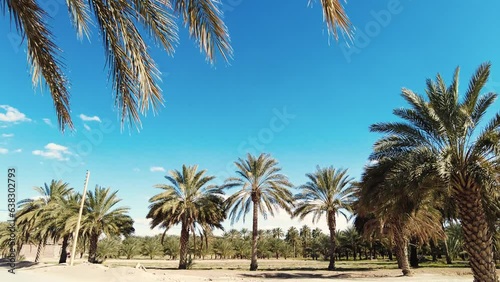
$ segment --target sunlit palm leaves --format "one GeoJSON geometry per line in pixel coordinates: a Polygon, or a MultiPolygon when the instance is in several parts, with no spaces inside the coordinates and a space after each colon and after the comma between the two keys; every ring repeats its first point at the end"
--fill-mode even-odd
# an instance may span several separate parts
{"type": "Polygon", "coordinates": [[[293,187],[286,176],[281,173],[281,168],[278,167],[278,162],[268,154],[262,154],[257,157],[248,154],[246,159],[239,159],[236,163],[238,178],[231,178],[225,181],[225,188],[242,187],[225,201],[229,209],[229,214],[232,224],[243,216],[243,221],[248,212],[253,211],[252,217],[253,221],[252,232],[252,258],[250,268],[253,271],[257,270],[257,246],[258,216],[259,212],[266,219],[268,215],[274,216],[275,211],[280,208],[291,214],[293,205],[293,198],[291,193],[288,188],[293,187]]]}
{"type": "Polygon", "coordinates": [[[335,216],[339,213],[347,217],[346,211],[350,211],[353,198],[352,180],[347,174],[347,170],[337,170],[332,167],[326,168],[317,167],[317,171],[306,175],[309,180],[306,184],[300,186],[301,192],[295,197],[297,201],[297,207],[294,212],[294,216],[298,216],[300,219],[304,219],[307,215],[313,214],[313,223],[318,221],[322,215],[326,214],[326,218],[330,233],[330,250],[329,252],[330,262],[328,269],[335,270],[335,247],[336,220],[335,216]]]}
{"type": "Polygon", "coordinates": [[[464,96],[460,99],[458,88],[459,68],[455,71],[451,85],[447,87],[442,77],[438,75],[435,81],[427,80],[426,97],[419,95],[408,89],[403,89],[402,95],[411,107],[394,110],[394,114],[404,121],[374,124],[370,130],[386,134],[375,143],[372,159],[378,161],[387,158],[400,158],[410,153],[414,155],[414,163],[419,165],[430,163],[437,173],[434,177],[435,182],[449,188],[449,195],[457,206],[465,237],[465,248],[469,254],[471,264],[475,279],[482,281],[497,281],[492,253],[492,231],[491,214],[496,214],[498,204],[493,204],[498,198],[495,192],[498,188],[498,167],[500,147],[500,113],[496,113],[481,131],[480,126],[488,108],[492,105],[498,94],[492,93],[480,94],[490,74],[490,64],[486,63],[480,66],[475,73],[464,96]]]}
{"type": "Polygon", "coordinates": [[[224,206],[223,192],[219,187],[208,184],[215,176],[205,176],[206,170],[197,171],[197,166],[189,167],[184,165],[181,171],[171,171],[169,176],[164,177],[172,184],[165,184],[155,186],[164,191],[154,196],[149,200],[151,204],[147,216],[151,221],[151,229],[157,226],[165,228],[165,232],[173,226],[177,224],[181,224],[181,236],[180,241],[181,251],[179,267],[184,270],[187,266],[186,256],[190,230],[194,232],[199,228],[201,233],[205,233],[209,232],[214,228],[223,229],[221,223],[226,217],[224,206]]]}
{"type": "MultiPolygon", "coordinates": [[[[201,51],[205,53],[208,60],[214,63],[218,54],[226,61],[233,57],[227,28],[222,20],[221,3],[215,0],[173,0],[169,1],[155,0],[66,0],[71,21],[79,38],[91,38],[91,27],[96,26],[102,39],[115,95],[115,105],[118,109],[122,124],[127,120],[140,128],[140,115],[151,109],[156,112],[163,103],[163,96],[158,84],[161,75],[155,62],[151,57],[149,48],[139,31],[142,27],[151,39],[162,46],[168,54],[172,54],[178,42],[177,27],[174,17],[180,15],[190,34],[197,42],[201,51]]],[[[43,78],[50,91],[57,114],[59,127],[63,130],[67,127],[73,128],[70,112],[70,104],[69,83],[64,74],[65,67],[60,58],[61,51],[56,44],[48,23],[47,11],[34,0],[5,0],[1,5],[6,7],[11,19],[16,25],[18,31],[27,42],[28,58],[31,68],[34,85],[38,85],[43,78]]],[[[340,0],[321,0],[324,18],[328,31],[338,38],[339,30],[350,38],[352,29],[340,0]]]]}

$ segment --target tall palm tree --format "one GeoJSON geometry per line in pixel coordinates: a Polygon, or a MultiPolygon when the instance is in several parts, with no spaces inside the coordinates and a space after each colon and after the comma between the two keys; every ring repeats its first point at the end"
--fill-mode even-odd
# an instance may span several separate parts
{"type": "Polygon", "coordinates": [[[396,157],[409,152],[433,156],[436,170],[443,182],[449,186],[451,200],[456,202],[465,240],[465,248],[469,256],[470,264],[476,281],[497,282],[497,276],[493,256],[492,234],[487,217],[488,196],[496,185],[495,168],[499,158],[500,142],[500,114],[496,113],[492,119],[480,130],[480,126],[488,108],[492,105],[497,97],[495,93],[480,94],[490,74],[490,63],[480,65],[472,78],[465,94],[461,100],[458,90],[459,68],[456,69],[451,85],[447,87],[442,77],[438,73],[436,81],[427,80],[426,97],[418,95],[407,89],[403,89],[402,96],[410,104],[410,108],[395,109],[393,113],[404,121],[400,122],[380,123],[371,126],[372,131],[387,134],[376,142],[371,159],[376,160],[386,157],[396,157]]]}
{"type": "Polygon", "coordinates": [[[44,186],[34,188],[38,195],[36,198],[27,199],[20,201],[20,209],[16,219],[17,223],[26,226],[27,230],[26,236],[34,237],[38,241],[37,254],[36,252],[35,262],[39,261],[41,253],[46,243],[49,238],[58,239],[61,231],[60,225],[55,224],[57,215],[52,212],[52,206],[62,202],[65,198],[71,194],[73,188],[70,188],[68,183],[65,183],[60,180],[52,180],[50,184],[45,183],[44,186]]]}
{"type": "Polygon", "coordinates": [[[278,162],[268,154],[262,154],[258,157],[248,154],[246,159],[239,159],[235,164],[238,169],[236,172],[240,178],[231,178],[225,181],[225,188],[237,187],[241,187],[241,190],[237,191],[226,200],[227,205],[230,209],[229,215],[232,224],[243,216],[243,222],[246,215],[253,206],[252,243],[252,254],[250,270],[254,271],[258,269],[257,258],[258,216],[259,212],[266,219],[268,215],[274,216],[275,211],[280,207],[290,214],[293,203],[293,194],[287,189],[293,186],[289,181],[287,176],[281,173],[281,168],[278,167],[278,162]]]}
{"type": "MultiPolygon", "coordinates": [[[[133,219],[127,214],[130,208],[115,206],[122,200],[117,197],[118,190],[111,192],[111,188],[104,188],[97,185],[94,190],[88,191],[82,215],[80,232],[79,236],[88,237],[89,241],[89,251],[88,262],[93,263],[98,263],[97,250],[99,237],[103,234],[109,237],[120,235],[128,235],[133,233],[133,219]]],[[[71,219],[73,225],[77,217],[71,219]]]]}
{"type": "Polygon", "coordinates": [[[170,172],[170,176],[164,176],[172,184],[162,184],[156,185],[156,188],[162,189],[162,192],[152,197],[149,201],[150,202],[149,211],[146,217],[151,220],[151,228],[158,226],[165,228],[165,232],[173,226],[179,224],[181,224],[179,269],[187,269],[187,255],[189,239],[189,232],[200,228],[202,233],[206,233],[214,228],[223,229],[221,223],[226,217],[224,206],[223,192],[221,188],[213,185],[206,185],[216,177],[212,176],[205,176],[206,170],[198,171],[198,166],[194,166],[190,167],[183,165],[182,171],[174,170],[170,172]]]}
{"type": "Polygon", "coordinates": [[[298,204],[293,214],[303,220],[308,214],[313,214],[313,223],[317,222],[325,213],[330,235],[329,263],[328,270],[335,270],[335,252],[336,214],[342,214],[347,218],[346,211],[350,211],[353,198],[352,179],[347,174],[347,170],[337,170],[332,167],[321,168],[318,165],[316,173],[305,174],[309,180],[306,184],[300,186],[301,192],[295,196],[298,204]]]}
{"type": "MultiPolygon", "coordinates": [[[[164,1],[158,0],[119,0],[115,1],[95,0],[67,0],[67,4],[70,18],[80,39],[85,35],[90,41],[91,27],[96,26],[101,36],[110,70],[109,75],[113,81],[113,88],[116,93],[115,105],[119,110],[123,124],[126,118],[140,126],[139,113],[143,114],[151,107],[155,112],[164,101],[158,84],[160,73],[156,64],[149,52],[149,48],[142,36],[140,30],[146,33],[169,54],[173,54],[178,41],[176,16],[182,17],[183,24],[189,28],[190,36],[196,40],[200,48],[211,62],[215,61],[217,51],[226,61],[232,56],[228,31],[223,21],[219,3],[213,0],[197,0],[193,1],[181,0],[164,1]]],[[[15,22],[19,34],[27,40],[28,60],[31,65],[33,84],[39,84],[43,78],[50,90],[58,118],[58,124],[63,131],[66,126],[72,128],[73,124],[70,115],[70,109],[68,81],[64,73],[61,57],[61,51],[55,42],[47,21],[47,11],[35,0],[2,1],[1,7],[6,8],[11,21],[15,22]]],[[[337,28],[350,37],[351,33],[350,23],[339,0],[321,0],[325,22],[330,31],[338,38],[337,28]]]]}

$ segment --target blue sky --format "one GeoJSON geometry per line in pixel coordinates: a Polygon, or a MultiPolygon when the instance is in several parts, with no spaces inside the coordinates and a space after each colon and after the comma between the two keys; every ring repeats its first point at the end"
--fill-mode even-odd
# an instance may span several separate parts
{"type": "MultiPolygon", "coordinates": [[[[319,2],[308,9],[306,1],[224,0],[225,20],[229,28],[235,55],[229,64],[219,61],[213,66],[207,63],[184,28],[180,30],[181,42],[173,57],[168,57],[160,48],[150,47],[162,74],[165,105],[156,117],[150,113],[144,118],[141,132],[121,130],[104,64],[104,53],[97,31],[93,30],[91,41],[78,41],[71,25],[63,1],[53,0],[51,26],[63,53],[67,74],[71,81],[71,108],[76,130],[62,134],[55,125],[56,119],[49,93],[32,87],[24,44],[19,45],[17,35],[7,16],[0,19],[0,51],[2,55],[0,93],[0,167],[4,172],[8,166],[16,166],[19,171],[18,198],[33,197],[32,188],[59,177],[81,191],[86,170],[91,170],[90,189],[97,184],[119,190],[124,204],[130,207],[139,234],[149,233],[144,217],[147,212],[147,199],[156,193],[153,184],[164,183],[163,170],[179,169],[182,164],[196,164],[221,180],[233,173],[232,162],[249,151],[272,153],[295,185],[305,182],[304,174],[315,170],[316,165],[348,168],[351,177],[359,177],[377,135],[369,132],[368,127],[375,122],[393,120],[391,109],[405,105],[399,94],[402,86],[422,93],[426,79],[439,72],[449,80],[455,67],[461,65],[462,92],[475,68],[482,62],[492,61],[492,75],[486,90],[494,91],[500,87],[499,16],[500,2],[489,0],[473,5],[468,1],[443,2],[439,1],[384,0],[346,3],[347,11],[356,28],[356,38],[349,49],[343,40],[337,43],[328,36],[322,20],[319,2]]],[[[289,220],[282,212],[277,218],[261,222],[261,228],[298,226],[307,223],[289,220]]],[[[6,195],[1,192],[0,202],[5,202],[6,195]]],[[[243,223],[234,226],[241,229],[243,223]]]]}

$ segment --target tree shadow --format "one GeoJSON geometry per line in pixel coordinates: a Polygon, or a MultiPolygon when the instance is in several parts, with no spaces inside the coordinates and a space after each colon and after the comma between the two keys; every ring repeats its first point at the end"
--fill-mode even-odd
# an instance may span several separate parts
{"type": "MultiPolygon", "coordinates": [[[[40,263],[37,263],[29,261],[22,261],[18,262],[15,262],[15,269],[18,269],[31,267],[35,265],[37,265],[40,263]]],[[[5,258],[1,258],[3,259],[0,259],[0,268],[6,268],[10,269],[11,267],[9,260],[10,259],[5,258]]]]}
{"type": "Polygon", "coordinates": [[[246,273],[238,275],[247,278],[253,278],[276,279],[340,279],[359,278],[359,275],[352,275],[352,273],[334,273],[330,274],[318,273],[296,273],[276,272],[271,273],[246,273]]]}

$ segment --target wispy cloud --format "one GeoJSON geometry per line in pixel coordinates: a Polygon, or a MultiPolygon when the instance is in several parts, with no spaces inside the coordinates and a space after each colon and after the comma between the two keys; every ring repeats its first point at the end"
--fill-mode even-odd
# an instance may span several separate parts
{"type": "Polygon", "coordinates": [[[54,126],[49,118],[43,118],[43,122],[51,127],[55,127],[54,126]]]}
{"type": "Polygon", "coordinates": [[[133,171],[136,172],[140,172],[140,169],[138,168],[134,168],[133,171]]]}
{"type": "Polygon", "coordinates": [[[87,131],[91,131],[90,125],[89,127],[87,124],[82,125],[84,126],[84,127],[87,131]]]}
{"type": "Polygon", "coordinates": [[[53,159],[61,161],[68,160],[68,156],[72,154],[67,147],[53,143],[50,143],[45,146],[45,150],[36,150],[32,151],[32,155],[37,155],[43,157],[47,159],[53,159]]]}
{"type": "Polygon", "coordinates": [[[9,150],[4,148],[0,148],[0,154],[6,154],[10,151],[9,150]]]}
{"type": "Polygon", "coordinates": [[[79,118],[80,117],[83,121],[92,121],[101,122],[101,119],[97,116],[88,116],[84,114],[80,114],[79,118]]]}
{"type": "Polygon", "coordinates": [[[2,137],[7,138],[15,137],[14,136],[14,134],[4,134],[6,133],[2,134],[2,137]]]}
{"type": "Polygon", "coordinates": [[[22,149],[17,149],[13,151],[11,152],[13,153],[21,153],[22,151],[22,149]]]}
{"type": "Polygon", "coordinates": [[[150,171],[153,172],[164,172],[166,171],[165,168],[157,166],[154,166],[150,168],[150,171]]]}
{"type": "Polygon", "coordinates": [[[17,109],[8,105],[0,105],[0,121],[5,122],[13,123],[18,122],[24,122],[31,121],[31,119],[27,118],[25,114],[21,112],[17,109]]]}

